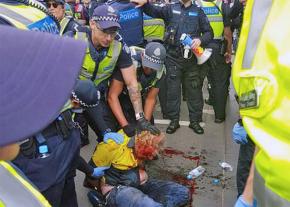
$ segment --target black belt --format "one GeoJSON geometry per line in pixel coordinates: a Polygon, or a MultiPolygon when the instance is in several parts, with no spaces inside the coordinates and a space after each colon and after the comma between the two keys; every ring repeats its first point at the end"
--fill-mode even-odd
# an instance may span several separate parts
{"type": "MultiPolygon", "coordinates": [[[[69,137],[71,130],[74,126],[73,122],[72,121],[72,115],[71,111],[67,110],[67,111],[63,112],[56,120],[43,130],[40,133],[42,138],[47,139],[54,136],[62,136],[63,140],[69,137]]],[[[38,155],[37,148],[38,143],[37,145],[36,137],[30,137],[28,140],[20,145],[21,153],[26,157],[30,159],[34,158],[38,155]]]]}
{"type": "Polygon", "coordinates": [[[67,138],[71,129],[73,128],[72,116],[72,112],[70,110],[66,110],[58,116],[58,118],[41,132],[42,135],[46,138],[48,138],[53,136],[60,135],[64,137],[62,138],[67,138]]]}

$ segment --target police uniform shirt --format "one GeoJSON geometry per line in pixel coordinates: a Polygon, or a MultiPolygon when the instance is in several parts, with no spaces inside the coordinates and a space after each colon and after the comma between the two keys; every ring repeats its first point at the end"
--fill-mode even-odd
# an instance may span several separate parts
{"type": "MultiPolygon", "coordinates": [[[[140,84],[141,84],[142,88],[141,94],[142,93],[143,93],[152,87],[156,88],[160,88],[160,86],[165,79],[165,75],[163,73],[162,78],[156,81],[156,71],[154,71],[149,75],[145,75],[143,69],[141,65],[141,55],[139,54],[138,56],[134,56],[134,60],[138,61],[140,63],[140,67],[137,68],[137,79],[140,84]]],[[[112,78],[113,79],[114,79],[124,83],[124,80],[122,74],[120,70],[117,70],[113,73],[112,78]]],[[[126,88],[125,89],[126,91],[126,88]]]]}
{"type": "MultiPolygon", "coordinates": [[[[144,12],[148,15],[154,18],[160,18],[164,20],[167,26],[174,22],[176,22],[174,26],[177,27],[175,37],[176,46],[180,46],[180,38],[183,32],[189,34],[193,37],[199,37],[201,41],[202,45],[206,45],[210,42],[213,37],[213,32],[207,17],[204,12],[201,8],[194,4],[190,5],[191,6],[185,8],[179,1],[178,3],[170,4],[163,7],[156,6],[149,3],[145,4],[143,7],[144,12]]],[[[167,31],[168,33],[168,28],[167,31]]]]}

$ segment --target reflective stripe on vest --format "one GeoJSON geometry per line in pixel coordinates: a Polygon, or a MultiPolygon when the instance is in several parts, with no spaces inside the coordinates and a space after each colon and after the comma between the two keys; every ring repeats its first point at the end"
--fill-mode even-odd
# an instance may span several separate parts
{"type": "Polygon", "coordinates": [[[284,206],[285,201],[290,202],[290,195],[289,191],[290,181],[289,170],[290,172],[290,132],[289,134],[290,123],[289,104],[290,100],[288,84],[289,82],[290,61],[289,63],[290,45],[289,39],[290,33],[290,29],[287,27],[289,19],[290,1],[286,0],[248,0],[245,11],[242,29],[232,75],[233,82],[240,99],[256,103],[253,107],[248,107],[240,110],[244,125],[248,133],[260,150],[255,159],[255,164],[257,172],[264,180],[258,186],[255,192],[264,191],[266,195],[257,194],[258,205],[261,206],[269,200],[269,206],[279,207],[284,206]],[[252,91],[256,92],[253,97],[247,98],[252,91]],[[278,205],[270,205],[272,202],[278,205]]]}
{"type": "MultiPolygon", "coordinates": [[[[111,76],[113,72],[119,56],[121,52],[122,46],[121,42],[114,40],[110,45],[106,56],[99,64],[98,71],[95,78],[94,83],[97,85],[111,76]]],[[[85,58],[83,64],[80,76],[81,79],[91,79],[94,71],[96,63],[95,63],[90,54],[89,47],[88,45],[86,52],[85,58]]],[[[89,44],[86,33],[78,32],[76,34],[76,39],[86,40],[85,41],[89,44]]]]}
{"type": "Polygon", "coordinates": [[[0,185],[0,201],[7,207],[11,206],[15,207],[19,206],[44,207],[50,207],[50,205],[46,199],[26,180],[19,175],[15,169],[11,165],[4,161],[0,161],[0,178],[1,176],[0,185]]]}
{"type": "MultiPolygon", "coordinates": [[[[47,32],[55,34],[59,34],[58,26],[57,25],[52,18],[39,9],[30,6],[24,5],[12,5],[8,4],[0,3],[0,17],[2,18],[17,28],[21,29],[37,31],[47,32]]],[[[36,4],[41,4],[38,2],[34,2],[34,1],[31,3],[36,4]]]]}
{"type": "Polygon", "coordinates": [[[159,40],[164,40],[165,29],[165,25],[163,20],[161,19],[153,18],[155,19],[148,19],[144,20],[143,28],[144,34],[144,39],[148,41],[159,40]]]}
{"type": "Polygon", "coordinates": [[[60,24],[60,35],[63,35],[63,33],[69,23],[71,18],[65,16],[61,21],[60,24]]]}
{"type": "Polygon", "coordinates": [[[276,194],[275,193],[265,186],[265,181],[261,175],[260,175],[256,169],[255,168],[254,187],[254,192],[255,196],[258,200],[258,206],[265,207],[288,207],[290,206],[290,202],[286,201],[287,200],[282,199],[276,194]]]}
{"type": "Polygon", "coordinates": [[[197,0],[197,3],[200,5],[207,16],[214,33],[214,39],[222,39],[223,35],[224,26],[223,21],[223,17],[221,12],[222,0],[217,0],[210,2],[205,1],[201,0],[197,0]]]}

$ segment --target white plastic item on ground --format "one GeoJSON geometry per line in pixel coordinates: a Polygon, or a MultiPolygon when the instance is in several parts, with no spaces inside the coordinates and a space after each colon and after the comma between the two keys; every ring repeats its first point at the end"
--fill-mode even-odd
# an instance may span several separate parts
{"type": "Polygon", "coordinates": [[[187,176],[187,180],[188,178],[189,180],[194,179],[198,177],[204,173],[205,172],[205,168],[202,166],[198,166],[198,167],[190,171],[187,176]]]}
{"type": "Polygon", "coordinates": [[[225,162],[219,162],[219,165],[226,171],[233,171],[233,169],[231,165],[225,162]]]}

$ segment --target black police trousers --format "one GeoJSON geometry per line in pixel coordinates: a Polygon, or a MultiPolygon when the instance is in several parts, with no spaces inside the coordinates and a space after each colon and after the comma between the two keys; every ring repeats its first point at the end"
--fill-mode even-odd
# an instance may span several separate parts
{"type": "Polygon", "coordinates": [[[210,46],[213,50],[212,56],[210,58],[202,67],[206,70],[208,71],[207,77],[209,82],[211,86],[211,88],[209,92],[213,102],[213,107],[215,114],[215,118],[220,119],[225,119],[226,115],[225,112],[228,94],[228,90],[230,82],[231,68],[230,64],[226,64],[224,55],[221,55],[220,52],[222,42],[220,41],[216,41],[211,43],[210,42],[210,46]]]}
{"type": "Polygon", "coordinates": [[[237,170],[236,179],[237,184],[238,196],[242,194],[244,190],[249,173],[250,169],[254,154],[255,149],[255,145],[251,139],[247,136],[248,142],[247,144],[240,145],[239,155],[238,160],[237,170]]]}
{"type": "Polygon", "coordinates": [[[187,103],[189,115],[190,122],[201,122],[202,120],[203,101],[202,88],[203,81],[202,68],[196,63],[196,59],[193,55],[190,59],[185,59],[179,56],[172,56],[169,51],[166,61],[166,80],[167,90],[166,95],[167,99],[166,112],[170,120],[179,120],[180,116],[181,93],[181,89],[182,81],[184,81],[185,91],[186,91],[187,103]]]}

